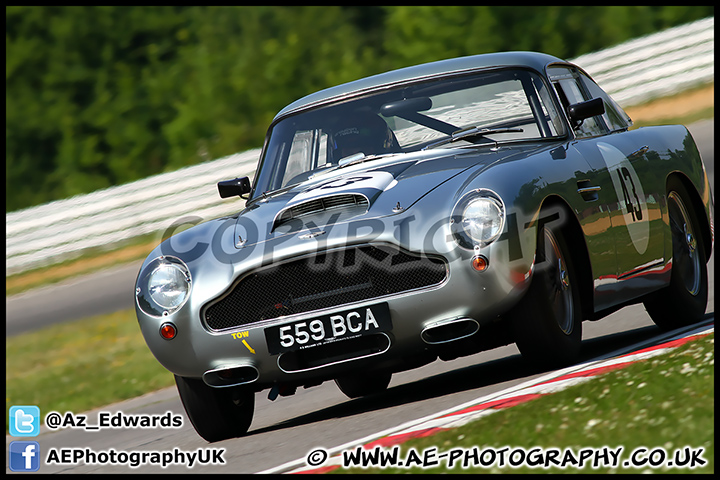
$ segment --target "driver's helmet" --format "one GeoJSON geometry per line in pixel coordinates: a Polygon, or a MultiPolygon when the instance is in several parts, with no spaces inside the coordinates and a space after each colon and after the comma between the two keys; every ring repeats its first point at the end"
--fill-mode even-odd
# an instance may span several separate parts
{"type": "Polygon", "coordinates": [[[336,161],[342,158],[361,152],[368,156],[392,152],[396,150],[397,142],[392,131],[384,120],[377,115],[370,113],[360,113],[351,115],[339,124],[333,136],[333,156],[336,161]]]}

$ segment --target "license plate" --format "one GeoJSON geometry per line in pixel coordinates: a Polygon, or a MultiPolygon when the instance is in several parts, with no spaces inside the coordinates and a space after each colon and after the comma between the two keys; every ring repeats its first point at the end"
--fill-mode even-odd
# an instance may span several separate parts
{"type": "Polygon", "coordinates": [[[312,347],[363,335],[391,330],[392,326],[388,304],[382,303],[307,319],[283,325],[269,327],[264,330],[270,355],[312,347]]]}

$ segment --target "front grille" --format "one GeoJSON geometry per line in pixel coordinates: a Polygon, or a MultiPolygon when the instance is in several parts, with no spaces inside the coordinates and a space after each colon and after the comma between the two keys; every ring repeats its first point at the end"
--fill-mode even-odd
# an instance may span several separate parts
{"type": "Polygon", "coordinates": [[[441,284],[448,274],[444,260],[404,252],[395,247],[383,246],[361,246],[324,252],[281,263],[252,273],[244,277],[225,294],[205,309],[204,318],[208,327],[213,330],[223,330],[283,316],[313,311],[395,294],[441,284]]]}

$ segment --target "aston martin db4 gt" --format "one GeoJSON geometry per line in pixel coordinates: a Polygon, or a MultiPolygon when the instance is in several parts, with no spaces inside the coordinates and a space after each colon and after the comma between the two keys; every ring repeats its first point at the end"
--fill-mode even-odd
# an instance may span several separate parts
{"type": "Polygon", "coordinates": [[[707,262],[712,246],[712,199],[708,179],[695,142],[684,125],[631,128],[631,118],[579,67],[549,55],[529,52],[509,52],[450,59],[387,72],[311,94],[282,109],[270,124],[253,181],[246,177],[218,182],[219,197],[247,200],[237,214],[200,223],[166,239],[146,258],[136,279],[136,312],[145,340],[158,361],[173,374],[186,412],[199,435],[211,442],[246,434],[253,416],[256,392],[268,390],[270,400],[331,380],[351,399],[387,389],[392,373],[516,342],[523,357],[552,366],[572,362],[580,352],[582,321],[597,320],[626,305],[642,302],[657,326],[670,329],[703,318],[708,294],[707,262]]]}

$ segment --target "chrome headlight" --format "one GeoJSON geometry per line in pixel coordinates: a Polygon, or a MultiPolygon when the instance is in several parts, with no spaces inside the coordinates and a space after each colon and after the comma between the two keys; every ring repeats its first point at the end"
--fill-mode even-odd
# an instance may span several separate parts
{"type": "Polygon", "coordinates": [[[459,201],[455,208],[452,221],[452,231],[459,244],[466,248],[472,248],[476,245],[483,247],[488,245],[497,239],[504,231],[505,213],[504,204],[497,194],[489,190],[480,189],[469,193],[459,201]]]}
{"type": "Polygon", "coordinates": [[[179,258],[168,256],[161,256],[149,263],[139,275],[136,287],[136,299],[139,307],[146,313],[153,316],[166,316],[182,307],[187,300],[191,289],[191,278],[188,267],[179,258]]]}

